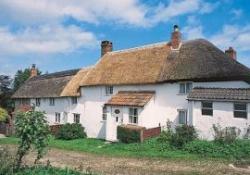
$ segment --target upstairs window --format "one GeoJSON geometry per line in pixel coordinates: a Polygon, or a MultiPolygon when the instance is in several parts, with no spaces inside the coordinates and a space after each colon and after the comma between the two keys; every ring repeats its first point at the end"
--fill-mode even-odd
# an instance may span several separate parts
{"type": "Polygon", "coordinates": [[[234,103],[234,117],[237,118],[243,118],[247,119],[247,104],[243,103],[234,103]]]}
{"type": "Polygon", "coordinates": [[[107,107],[105,105],[103,108],[102,120],[105,120],[103,121],[107,120],[107,107]]]}
{"type": "Polygon", "coordinates": [[[35,101],[36,106],[39,107],[41,103],[41,102],[40,98],[36,98],[35,101]]]}
{"type": "Polygon", "coordinates": [[[129,108],[129,123],[136,124],[138,124],[138,108],[129,108]]]}
{"type": "Polygon", "coordinates": [[[181,110],[178,110],[178,123],[182,125],[183,124],[187,124],[187,110],[183,109],[179,109],[181,110]]]}
{"type": "Polygon", "coordinates": [[[78,100],[77,97],[72,97],[71,100],[72,104],[77,104],[78,100]]]}
{"type": "Polygon", "coordinates": [[[112,95],[113,93],[113,86],[106,86],[105,89],[106,95],[112,95]]]}
{"type": "Polygon", "coordinates": [[[80,123],[80,114],[73,113],[75,114],[73,114],[74,118],[73,119],[74,123],[80,123]]]}
{"type": "Polygon", "coordinates": [[[211,102],[202,102],[202,110],[201,108],[202,115],[214,116],[213,115],[213,103],[211,102]]]}
{"type": "Polygon", "coordinates": [[[55,99],[54,98],[50,98],[49,101],[50,106],[54,106],[55,104],[55,99]]]}
{"type": "Polygon", "coordinates": [[[190,82],[182,82],[184,83],[180,83],[179,86],[179,93],[181,94],[185,94],[189,93],[192,89],[192,83],[190,82]]]}
{"type": "Polygon", "coordinates": [[[55,121],[56,123],[60,123],[61,121],[61,117],[60,113],[57,113],[56,111],[55,116],[55,121]]]}

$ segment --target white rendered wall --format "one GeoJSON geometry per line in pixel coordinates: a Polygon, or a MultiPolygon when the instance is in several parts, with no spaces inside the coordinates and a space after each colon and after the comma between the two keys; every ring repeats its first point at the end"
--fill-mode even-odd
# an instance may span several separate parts
{"type": "Polygon", "coordinates": [[[209,139],[209,140],[213,139],[213,137],[214,133],[212,128],[213,124],[219,124],[222,128],[229,127],[236,127],[240,129],[241,131],[241,135],[245,133],[246,132],[246,128],[250,125],[250,104],[247,105],[248,115],[247,119],[239,118],[234,118],[233,109],[234,109],[233,102],[213,102],[213,116],[209,116],[203,115],[201,113],[201,102],[199,101],[191,101],[193,108],[193,123],[196,129],[198,130],[200,138],[205,139],[209,139]]]}

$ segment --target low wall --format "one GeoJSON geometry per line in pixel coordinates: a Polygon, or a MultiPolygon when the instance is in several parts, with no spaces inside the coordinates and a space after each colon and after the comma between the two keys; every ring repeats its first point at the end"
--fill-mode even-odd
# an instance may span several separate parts
{"type": "Polygon", "coordinates": [[[154,137],[159,136],[161,132],[161,127],[155,127],[157,128],[152,128],[146,129],[142,131],[142,140],[143,140],[154,137]]]}
{"type": "Polygon", "coordinates": [[[63,125],[59,124],[57,125],[50,125],[49,128],[50,126],[50,131],[52,135],[56,135],[57,134],[59,130],[63,125]]]}

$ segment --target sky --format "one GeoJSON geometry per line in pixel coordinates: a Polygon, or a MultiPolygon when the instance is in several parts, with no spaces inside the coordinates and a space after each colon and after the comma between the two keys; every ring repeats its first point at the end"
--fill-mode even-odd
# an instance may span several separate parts
{"type": "Polygon", "coordinates": [[[250,0],[138,0],[48,0],[0,0],[0,74],[14,76],[17,70],[26,68],[34,64],[44,73],[49,72],[49,73],[59,71],[84,67],[95,64],[100,59],[100,44],[102,40],[108,40],[113,42],[114,51],[159,42],[169,41],[171,33],[175,24],[179,25],[183,40],[203,38],[208,40],[224,51],[231,45],[237,52],[237,60],[250,68],[250,0]]]}

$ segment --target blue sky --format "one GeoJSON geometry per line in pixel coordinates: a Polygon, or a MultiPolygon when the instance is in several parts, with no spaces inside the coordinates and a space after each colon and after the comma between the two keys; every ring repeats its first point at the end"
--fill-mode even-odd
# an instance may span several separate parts
{"type": "Polygon", "coordinates": [[[250,0],[222,0],[218,1],[212,0],[129,0],[93,0],[89,1],[85,0],[39,0],[0,0],[0,74],[4,74],[13,76],[18,69],[23,69],[30,66],[34,63],[44,72],[52,72],[83,67],[94,64],[99,59],[100,53],[100,44],[101,40],[109,40],[113,42],[114,50],[124,49],[157,42],[168,41],[174,24],[178,24],[183,35],[183,40],[199,38],[204,38],[212,42],[222,50],[232,46],[237,50],[238,61],[250,67],[250,0]]]}

